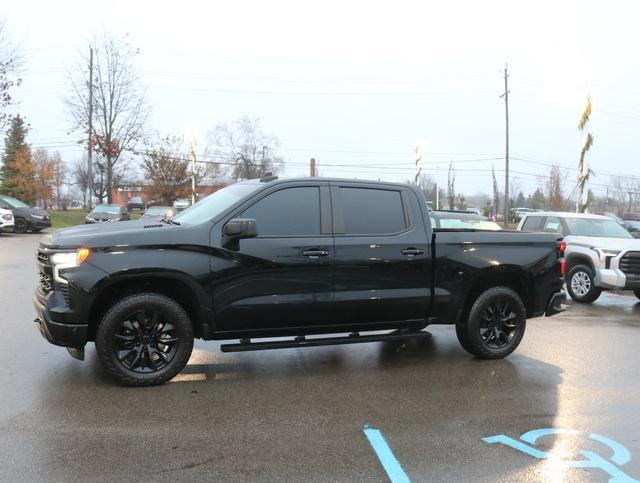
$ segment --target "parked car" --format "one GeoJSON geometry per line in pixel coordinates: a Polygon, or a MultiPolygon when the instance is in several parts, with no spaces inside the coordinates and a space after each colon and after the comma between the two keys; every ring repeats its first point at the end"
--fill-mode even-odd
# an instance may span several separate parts
{"type": "Polygon", "coordinates": [[[465,349],[481,359],[501,359],[515,350],[524,335],[527,318],[555,314],[562,309],[562,247],[555,234],[531,234],[512,232],[445,231],[432,228],[424,196],[415,185],[316,178],[285,180],[270,179],[240,182],[220,190],[165,223],[146,225],[138,223],[112,224],[102,229],[84,225],[55,232],[40,244],[37,255],[41,282],[36,291],[37,322],[44,337],[54,344],[68,347],[73,356],[83,359],[85,343],[95,341],[99,361],[122,384],[141,386],[163,383],[181,371],[191,356],[194,338],[241,341],[221,344],[222,351],[242,351],[395,340],[427,336],[421,329],[430,324],[455,324],[457,336],[465,349]]]}
{"type": "Polygon", "coordinates": [[[168,206],[152,206],[147,209],[141,216],[140,220],[154,220],[158,221],[164,219],[171,219],[176,215],[177,211],[176,209],[168,206]]]}
{"type": "Polygon", "coordinates": [[[483,216],[482,215],[482,211],[480,208],[472,207],[468,207],[463,211],[470,213],[483,216]]]}
{"type": "Polygon", "coordinates": [[[521,207],[516,207],[511,210],[511,214],[510,217],[516,222],[521,220],[522,216],[528,213],[535,212],[535,210],[531,208],[521,207]]]}
{"type": "Polygon", "coordinates": [[[563,237],[565,243],[566,277],[567,291],[576,302],[590,303],[596,300],[604,289],[626,289],[633,290],[636,296],[640,299],[640,240],[635,239],[625,228],[611,218],[599,215],[556,212],[543,212],[526,215],[521,221],[518,227],[519,231],[553,233],[563,237]]]}
{"type": "Polygon", "coordinates": [[[640,221],[640,213],[636,212],[625,212],[622,217],[623,221],[633,220],[638,221],[640,221]]]}
{"type": "Polygon", "coordinates": [[[640,238],[640,221],[634,220],[626,220],[622,223],[624,227],[634,238],[640,238]]]}
{"type": "Polygon", "coordinates": [[[85,224],[89,224],[119,221],[126,221],[130,220],[130,215],[125,207],[118,204],[99,204],[93,208],[93,209],[85,218],[85,224]]]}
{"type": "Polygon", "coordinates": [[[491,221],[487,217],[464,211],[435,210],[430,212],[431,223],[434,228],[453,229],[463,229],[488,230],[492,231],[503,230],[496,222],[491,221]]]}
{"type": "Polygon", "coordinates": [[[144,199],[142,197],[138,196],[133,196],[135,197],[130,198],[127,203],[127,209],[130,211],[136,211],[134,210],[142,211],[146,208],[146,204],[144,199]]]}
{"type": "Polygon", "coordinates": [[[26,203],[10,196],[0,195],[0,208],[9,210],[13,213],[14,219],[14,233],[23,233],[30,231],[37,233],[43,229],[51,226],[51,220],[50,216],[46,211],[36,208],[29,207],[26,203]]]}
{"type": "Polygon", "coordinates": [[[13,230],[14,224],[14,220],[13,213],[9,210],[0,207],[0,235],[6,230],[13,230]]]}
{"type": "Polygon", "coordinates": [[[182,211],[189,207],[191,204],[190,200],[183,198],[181,198],[174,201],[173,206],[177,211],[182,211]]]}

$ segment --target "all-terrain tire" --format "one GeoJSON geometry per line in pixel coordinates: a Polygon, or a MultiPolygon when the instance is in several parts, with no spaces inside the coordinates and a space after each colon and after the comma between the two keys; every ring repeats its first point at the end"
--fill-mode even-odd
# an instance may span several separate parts
{"type": "MultiPolygon", "coordinates": [[[[128,296],[116,302],[106,313],[101,320],[96,333],[96,347],[99,358],[102,364],[119,383],[129,386],[148,386],[161,384],[175,377],[185,366],[190,358],[193,347],[194,336],[192,323],[186,312],[177,302],[170,298],[156,293],[141,293],[128,296]],[[163,367],[155,371],[147,366],[152,371],[142,373],[128,367],[118,356],[118,352],[122,347],[122,334],[123,322],[133,328],[130,321],[134,320],[134,324],[142,317],[137,314],[146,314],[150,312],[154,314],[153,319],[157,317],[161,324],[173,326],[171,336],[177,339],[175,348],[171,358],[163,367]]],[[[145,358],[149,358],[151,354],[147,350],[145,358]]],[[[136,324],[142,326],[143,322],[136,324]]]]}
{"type": "Polygon", "coordinates": [[[463,348],[477,357],[483,359],[498,359],[506,357],[518,347],[524,335],[526,327],[526,309],[518,294],[508,287],[493,287],[481,293],[473,303],[467,317],[466,323],[460,327],[456,326],[456,332],[463,348]]]}

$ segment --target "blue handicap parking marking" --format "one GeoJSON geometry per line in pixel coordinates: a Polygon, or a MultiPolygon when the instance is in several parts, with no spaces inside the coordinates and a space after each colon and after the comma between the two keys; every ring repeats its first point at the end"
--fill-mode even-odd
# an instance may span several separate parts
{"type": "Polygon", "coordinates": [[[366,426],[363,430],[369,442],[392,483],[410,483],[410,480],[384,438],[381,432],[377,429],[366,426]]]}
{"type": "MultiPolygon", "coordinates": [[[[628,449],[621,444],[609,438],[591,432],[586,438],[606,445],[612,450],[612,454],[608,459],[592,451],[580,449],[579,454],[585,459],[575,460],[561,460],[562,464],[569,468],[590,468],[599,469],[610,475],[609,483],[623,483],[640,482],[626,474],[620,467],[631,461],[631,454],[628,449]]],[[[482,438],[483,441],[489,444],[500,443],[510,447],[537,459],[543,459],[560,456],[551,451],[542,451],[534,446],[539,438],[550,435],[569,435],[578,436],[584,434],[580,431],[571,429],[551,428],[541,428],[524,433],[518,440],[503,434],[482,438]]]]}

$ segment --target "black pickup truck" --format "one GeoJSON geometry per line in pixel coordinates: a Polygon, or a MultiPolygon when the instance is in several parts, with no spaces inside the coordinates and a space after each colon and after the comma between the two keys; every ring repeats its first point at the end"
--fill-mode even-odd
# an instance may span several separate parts
{"type": "Polygon", "coordinates": [[[479,358],[503,358],[512,352],[522,340],[527,318],[558,313],[562,299],[562,245],[553,234],[432,229],[426,199],[416,187],[403,184],[316,178],[283,180],[272,177],[233,184],[213,194],[171,219],[160,222],[129,222],[75,227],[50,234],[36,252],[41,279],[34,300],[39,330],[51,343],[67,347],[73,356],[83,360],[85,343],[95,341],[99,359],[119,382],[129,385],[161,384],[178,374],[189,360],[195,338],[230,341],[221,345],[223,352],[392,340],[430,335],[421,330],[431,324],[454,324],[462,347],[479,358]]]}

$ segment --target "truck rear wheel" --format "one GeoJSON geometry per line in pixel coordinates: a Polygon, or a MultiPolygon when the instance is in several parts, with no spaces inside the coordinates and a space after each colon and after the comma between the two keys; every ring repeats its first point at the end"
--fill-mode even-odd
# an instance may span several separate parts
{"type": "Polygon", "coordinates": [[[602,290],[600,287],[596,287],[594,275],[592,269],[586,265],[575,265],[569,272],[566,278],[567,291],[573,300],[579,303],[593,303],[601,294],[602,290]]]}
{"type": "Polygon", "coordinates": [[[520,343],[524,335],[526,326],[526,310],[522,301],[516,292],[506,287],[494,287],[480,294],[474,302],[470,310],[466,323],[456,326],[456,333],[463,348],[477,357],[483,359],[497,359],[506,357],[515,350],[520,343]]]}
{"type": "Polygon", "coordinates": [[[191,355],[194,337],[192,324],[185,310],[171,298],[154,293],[141,293],[129,296],[115,303],[102,318],[96,334],[96,347],[99,358],[103,365],[119,383],[131,386],[145,386],[161,384],[171,379],[184,368],[191,355]]]}

